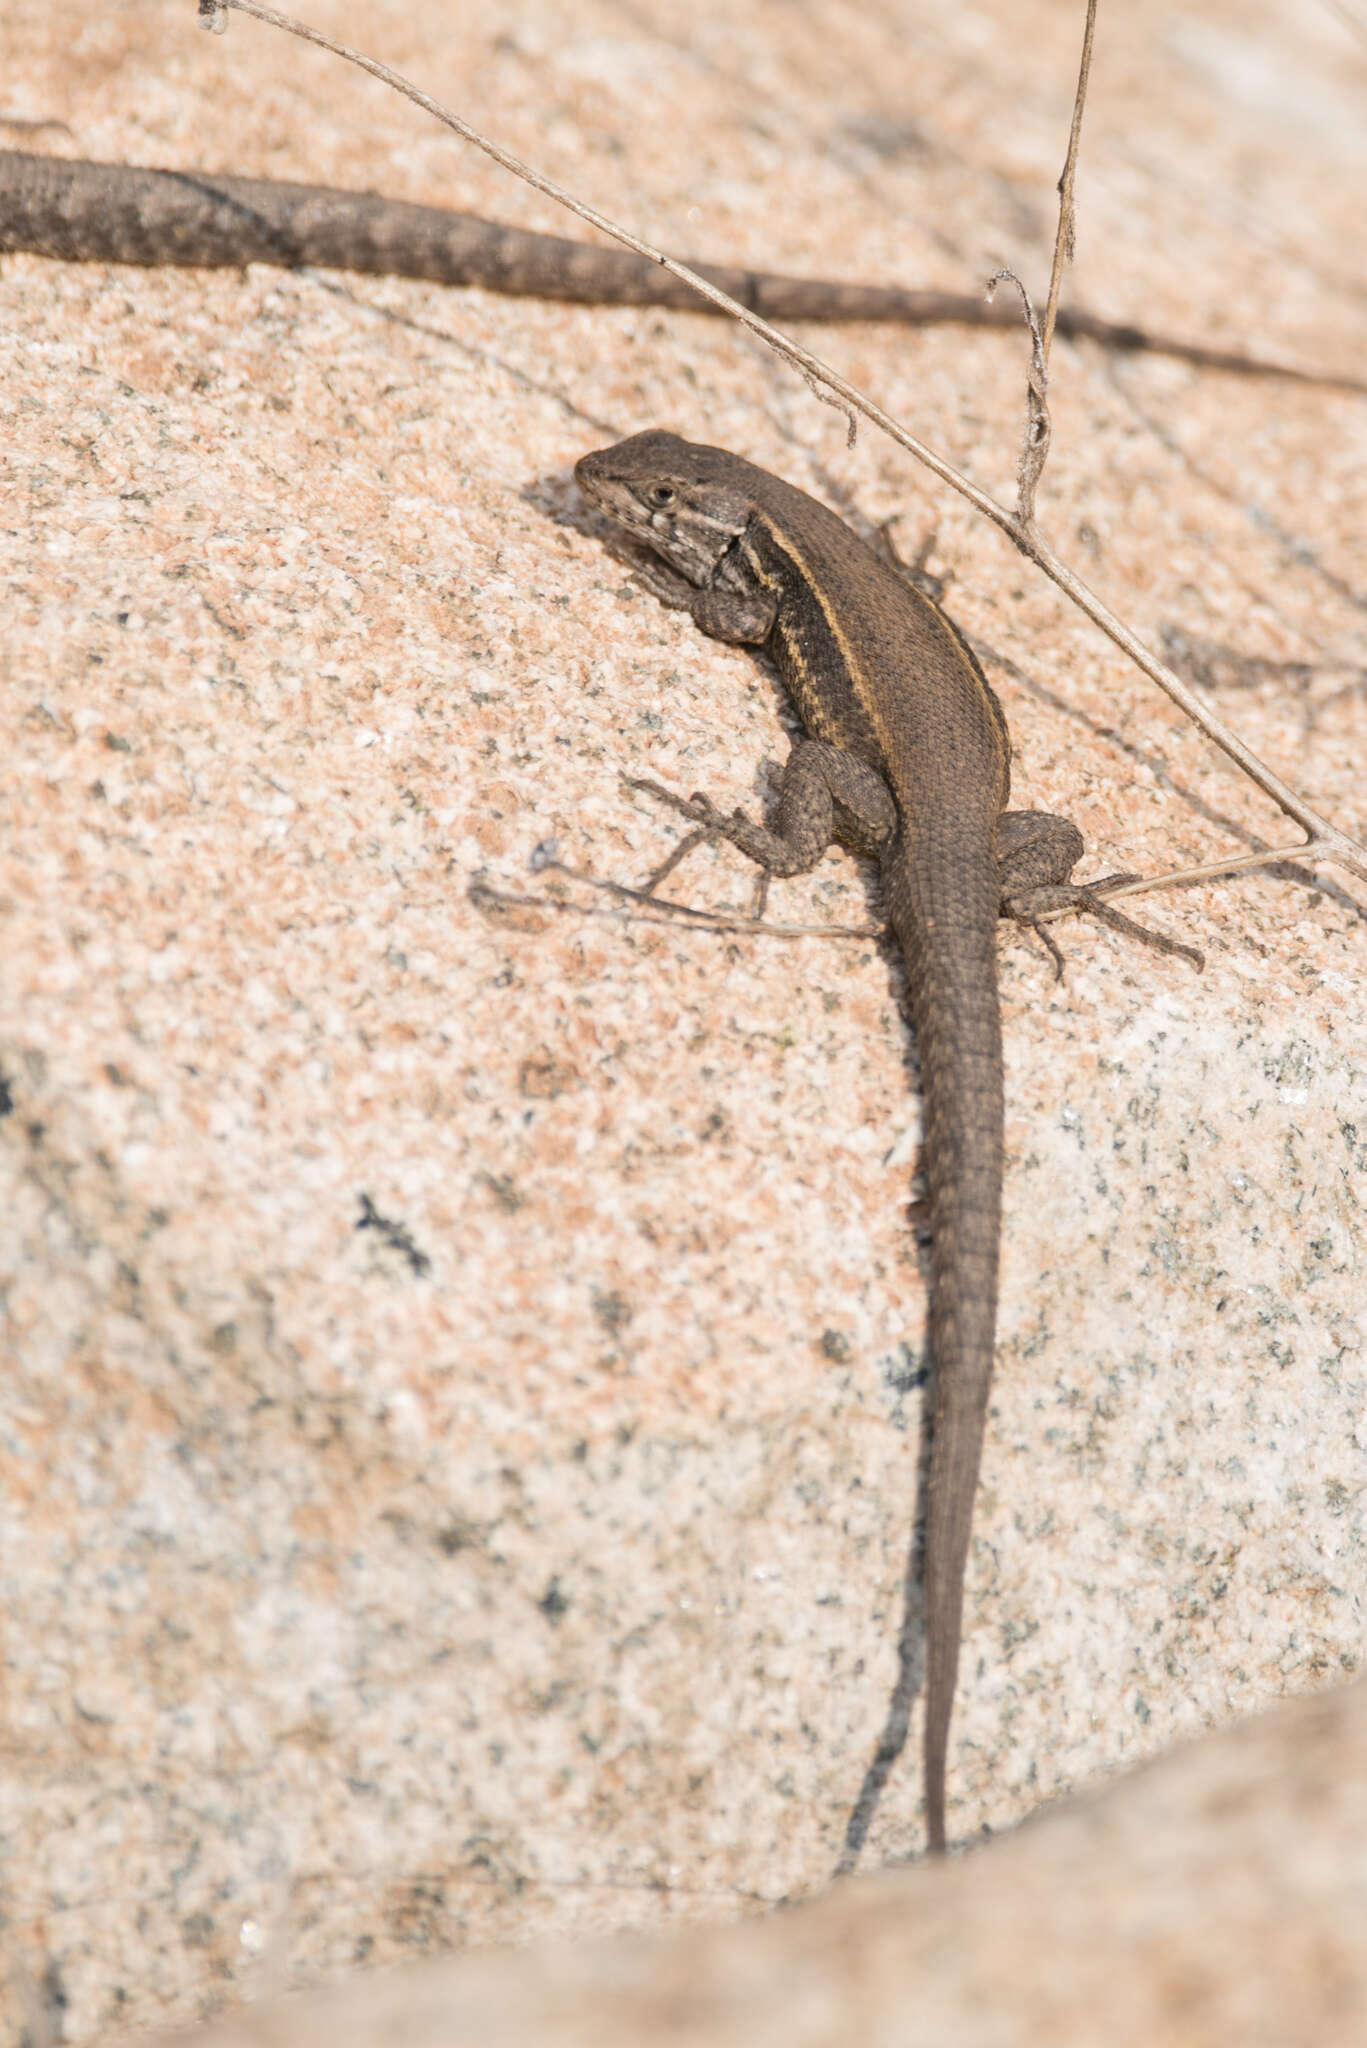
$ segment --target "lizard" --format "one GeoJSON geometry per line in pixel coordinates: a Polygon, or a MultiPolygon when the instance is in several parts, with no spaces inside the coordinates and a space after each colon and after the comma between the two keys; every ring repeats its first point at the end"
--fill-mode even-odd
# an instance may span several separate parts
{"type": "MultiPolygon", "coordinates": [[[[586,495],[665,560],[646,579],[666,603],[686,605],[706,633],[769,648],[809,736],[791,754],[774,831],[715,814],[702,796],[687,807],[698,826],[650,881],[654,887],[699,837],[727,837],[759,863],[762,876],[799,873],[817,862],[833,835],[880,860],[890,920],[903,953],[922,1064],[932,1232],[930,1333],[936,1385],[925,1551],[926,1701],[923,1774],[930,1849],[944,1851],[946,1771],[968,1549],[994,1347],[1002,1166],[1002,1072],[993,933],[998,913],[1033,924],[1062,965],[1038,920],[1047,909],[1082,908],[1167,950],[1199,956],[1136,925],[1069,878],[1084,848],[1072,823],[1043,813],[1006,811],[1011,743],[1000,706],[966,640],[944,613],[819,502],[737,457],[657,432],[582,458],[575,473],[586,495]]],[[[569,301],[719,310],[649,259],[370,194],[201,171],[170,171],[0,150],[0,252],[150,266],[239,267],[251,262],[395,274],[569,301]]],[[[765,318],[1016,325],[1014,308],[957,294],[850,284],[699,264],[700,273],[765,318]]],[[[1121,349],[1166,352],[1207,367],[1345,382],[1060,309],[1056,331],[1121,349]]]]}
{"type": "Polygon", "coordinates": [[[835,838],[879,862],[885,911],[902,954],[920,1060],[929,1194],[932,1433],[922,1567],[925,1636],[924,1797],[929,1851],[946,1852],[946,1769],[961,1638],[965,1577],[994,1355],[1003,1174],[1003,1073],[995,946],[999,916],[1036,925],[1046,913],[1082,909],[1154,946],[1202,964],[1200,954],[1123,917],[1071,876],[1084,844],[1073,822],[1045,812],[1008,810],[1011,746],[1004,712],[965,636],[940,607],[818,500],[735,454],[654,429],[580,457],[574,472],[582,495],[636,543],[638,575],[666,604],[688,610],[704,634],[765,651],[777,668],[803,729],[786,762],[772,825],[721,812],[700,792],[685,800],[649,784],[695,826],[645,884],[649,892],[701,840],[728,840],[759,867],[758,916],[770,879],[811,870],[835,838]]]}
{"type": "MultiPolygon", "coordinates": [[[[167,170],[0,149],[0,254],[27,252],[61,260],[115,262],[141,266],[240,267],[255,261],[290,269],[306,265],[417,278],[575,303],[649,305],[713,314],[722,310],[647,257],[490,222],[478,216],[348,190],[194,170],[167,170]]],[[[703,263],[698,273],[769,322],[870,320],[919,325],[941,322],[1014,331],[1020,319],[1011,303],[951,292],[803,278],[703,263]]],[[[1089,338],[1115,350],[1164,353],[1209,368],[1365,390],[1353,379],[1301,369],[1103,319],[1080,308],[1060,308],[1055,329],[1062,336],[1089,338]]]]}

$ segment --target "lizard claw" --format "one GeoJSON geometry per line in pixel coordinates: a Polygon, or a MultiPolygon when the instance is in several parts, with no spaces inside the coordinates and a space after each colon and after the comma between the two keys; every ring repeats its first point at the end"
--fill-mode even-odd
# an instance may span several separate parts
{"type": "Polygon", "coordinates": [[[715,838],[724,828],[725,822],[705,795],[697,791],[687,800],[648,778],[626,777],[629,786],[655,798],[692,821],[695,829],[684,836],[665,859],[654,869],[641,886],[641,894],[651,896],[687,855],[699,845],[715,838]]]}

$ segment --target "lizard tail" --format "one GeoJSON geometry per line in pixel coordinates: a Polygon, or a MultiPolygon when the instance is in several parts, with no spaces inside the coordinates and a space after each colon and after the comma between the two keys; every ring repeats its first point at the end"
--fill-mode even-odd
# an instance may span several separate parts
{"type": "Polygon", "coordinates": [[[924,1791],[929,1849],[938,1855],[946,1848],[946,1773],[949,1733],[958,1669],[965,1578],[994,1352],[1002,1187],[1003,1095],[1000,1017],[995,965],[996,886],[994,869],[965,873],[962,852],[943,868],[923,851],[912,895],[912,930],[905,931],[893,891],[894,921],[909,958],[913,1015],[920,1047],[932,1238],[930,1334],[934,1378],[933,1429],[923,1563],[925,1630],[924,1791]]]}
{"type": "Polygon", "coordinates": [[[937,1300],[946,1293],[946,1282],[969,1295],[938,1315],[932,1305],[931,1324],[935,1395],[923,1573],[926,1652],[924,1746],[924,1792],[929,1850],[938,1855],[946,1849],[946,1777],[949,1733],[958,1672],[965,1579],[984,1432],[995,1331],[996,1246],[972,1259],[962,1257],[952,1275],[946,1275],[932,1249],[932,1282],[937,1300]]]}

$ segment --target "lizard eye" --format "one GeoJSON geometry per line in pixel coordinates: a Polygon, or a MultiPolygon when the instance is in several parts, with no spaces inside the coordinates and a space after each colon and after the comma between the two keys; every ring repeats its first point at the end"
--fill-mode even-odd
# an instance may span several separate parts
{"type": "Polygon", "coordinates": [[[663,482],[650,487],[646,497],[652,506],[661,509],[667,508],[675,503],[678,495],[674,486],[663,482]]]}

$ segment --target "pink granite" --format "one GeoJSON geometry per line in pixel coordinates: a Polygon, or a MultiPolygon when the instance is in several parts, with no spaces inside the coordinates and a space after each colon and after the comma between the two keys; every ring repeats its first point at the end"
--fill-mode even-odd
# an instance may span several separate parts
{"type": "MultiPolygon", "coordinates": [[[[674,836],[624,772],[749,803],[783,745],[771,681],[636,589],[579,517],[568,474],[584,448],[652,422],[724,441],[932,553],[958,619],[991,648],[1018,745],[1018,799],[1068,810],[1089,837],[1089,873],[1194,860],[1278,823],[1259,799],[1003,543],[870,431],[847,453],[843,422],[751,341],[698,318],[515,302],[387,279],[118,271],[10,258],[0,276],[4,772],[0,1285],[9,1365],[0,1402],[8,2011],[75,2044],[233,2004],[254,1989],[504,1939],[725,1915],[827,1884],[892,1686],[918,1446],[924,1294],[905,1214],[919,1131],[895,975],[872,943],[737,940],[550,910],[497,917],[470,898],[477,875],[524,890],[540,842],[610,875],[640,876],[674,836]]],[[[1064,986],[1024,939],[1003,938],[1009,1169],[998,1377],[977,1522],[951,1786],[954,1833],[1005,1830],[1057,1793],[1357,1665],[1363,1644],[1363,1177],[1367,1128],[1363,891],[1266,876],[1153,901],[1152,915],[1206,949],[1205,977],[1080,927],[1064,986]]],[[[313,12],[666,242],[743,261],[970,288],[1005,259],[1042,281],[1077,48],[1073,7],[724,4],[576,0],[501,14],[320,2],[313,12]]],[[[1367,403],[1352,395],[1060,345],[1044,517],[1065,553],[1155,643],[1163,636],[1278,768],[1359,831],[1367,719],[1367,403]]],[[[1079,189],[1078,298],[1104,312],[1357,374],[1366,49],[1328,8],[1143,0],[1104,27],[1079,189]]],[[[96,15],[22,0],[0,21],[0,115],[55,151],[368,185],[556,229],[557,215],[380,88],[250,22],[207,38],[182,0],[116,0],[96,15]]],[[[1007,336],[863,329],[816,339],[921,433],[1004,491],[1014,468],[1025,352],[1007,336]]],[[[869,906],[858,866],[838,856],[773,895],[784,920],[862,922],[869,906]]],[[[914,1733],[865,1852],[873,1868],[922,1846],[914,1733]]],[[[744,903],[743,867],[720,854],[687,871],[696,901],[744,903]]]]}

